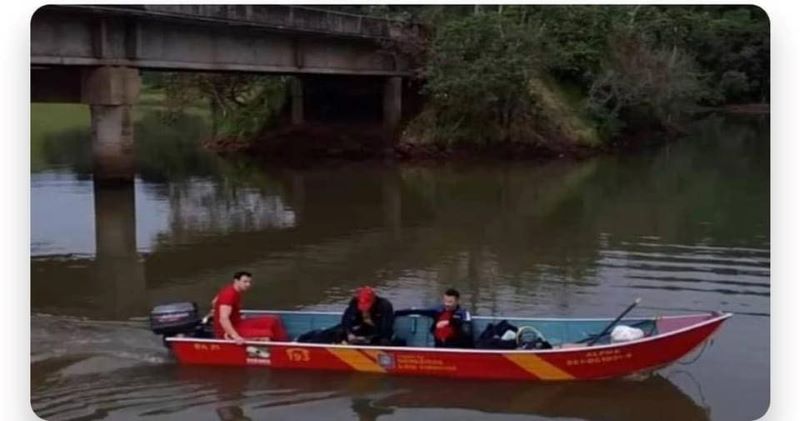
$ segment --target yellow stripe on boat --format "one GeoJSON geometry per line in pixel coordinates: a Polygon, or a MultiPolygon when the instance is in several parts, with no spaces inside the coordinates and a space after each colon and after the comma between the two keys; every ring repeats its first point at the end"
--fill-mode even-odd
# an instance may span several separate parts
{"type": "Polygon", "coordinates": [[[361,351],[361,352],[369,356],[373,361],[377,361],[378,357],[382,352],[377,350],[371,350],[365,349],[361,351]]]}
{"type": "Polygon", "coordinates": [[[371,372],[385,372],[385,369],[356,349],[338,348],[327,348],[329,352],[330,352],[341,360],[349,365],[354,369],[358,371],[371,372]]]}
{"type": "Polygon", "coordinates": [[[534,354],[514,353],[503,354],[505,358],[515,363],[516,365],[539,378],[545,380],[568,380],[573,379],[575,377],[556,366],[546,361],[542,358],[534,354]]]}

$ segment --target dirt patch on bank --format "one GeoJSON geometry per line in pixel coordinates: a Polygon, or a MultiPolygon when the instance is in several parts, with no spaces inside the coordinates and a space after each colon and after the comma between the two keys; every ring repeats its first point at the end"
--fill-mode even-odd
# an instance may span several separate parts
{"type": "Polygon", "coordinates": [[[725,106],[724,110],[729,113],[744,114],[770,114],[770,104],[754,103],[752,104],[734,104],[725,106]]]}
{"type": "Polygon", "coordinates": [[[224,138],[208,140],[203,143],[206,148],[225,154],[234,153],[242,153],[265,159],[285,159],[330,158],[358,160],[383,157],[385,146],[389,144],[381,125],[335,125],[305,124],[266,131],[251,139],[224,138]]]}
{"type": "Polygon", "coordinates": [[[503,160],[524,160],[579,159],[595,155],[601,151],[597,148],[581,147],[566,139],[552,139],[548,142],[538,141],[524,142],[520,141],[488,144],[471,144],[447,145],[430,142],[401,140],[391,141],[381,125],[353,124],[306,124],[267,131],[250,140],[233,138],[211,139],[203,142],[204,147],[221,154],[242,154],[266,160],[296,160],[321,159],[367,160],[392,158],[401,161],[478,160],[492,159],[503,160]]]}

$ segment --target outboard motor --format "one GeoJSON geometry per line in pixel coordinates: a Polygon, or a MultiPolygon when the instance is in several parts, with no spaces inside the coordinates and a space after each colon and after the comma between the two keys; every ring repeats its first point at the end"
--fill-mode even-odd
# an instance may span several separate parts
{"type": "Polygon", "coordinates": [[[150,325],[151,329],[155,334],[162,335],[165,346],[168,346],[167,337],[180,337],[184,336],[193,337],[206,337],[206,329],[199,315],[196,303],[192,302],[179,302],[155,306],[150,313],[150,325]]]}

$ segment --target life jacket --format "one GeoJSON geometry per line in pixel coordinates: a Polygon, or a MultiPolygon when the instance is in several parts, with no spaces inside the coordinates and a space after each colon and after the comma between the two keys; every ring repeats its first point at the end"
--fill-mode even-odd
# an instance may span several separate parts
{"type": "Polygon", "coordinates": [[[443,340],[437,335],[437,331],[436,324],[442,320],[442,315],[447,311],[443,305],[436,307],[436,312],[430,331],[439,343],[445,343],[451,345],[463,347],[471,347],[473,344],[473,334],[471,313],[459,306],[455,308],[449,318],[451,332],[449,336],[443,340]]]}

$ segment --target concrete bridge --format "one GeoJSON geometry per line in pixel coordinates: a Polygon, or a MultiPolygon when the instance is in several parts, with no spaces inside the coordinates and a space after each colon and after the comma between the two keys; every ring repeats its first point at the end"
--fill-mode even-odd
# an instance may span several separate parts
{"type": "Polygon", "coordinates": [[[348,75],[383,79],[383,120],[388,134],[395,133],[402,111],[402,78],[410,75],[408,60],[390,46],[405,37],[418,35],[421,29],[418,25],[383,19],[297,6],[233,5],[207,5],[71,6],[43,6],[34,15],[31,22],[31,102],[79,102],[91,106],[93,149],[96,179],[102,181],[131,180],[134,174],[133,159],[133,129],[130,112],[138,97],[141,83],[140,69],[172,71],[239,72],[298,75],[291,89],[291,112],[293,125],[304,121],[303,75],[348,75]]]}

